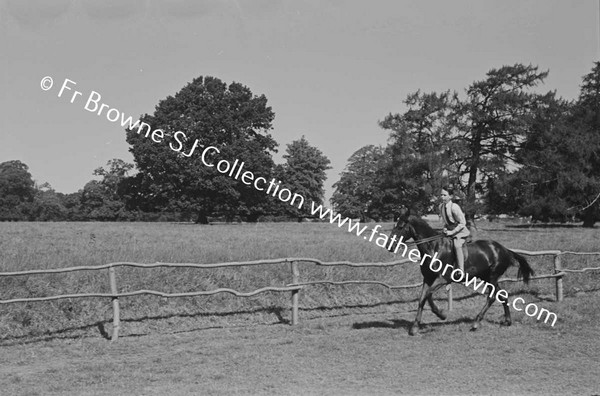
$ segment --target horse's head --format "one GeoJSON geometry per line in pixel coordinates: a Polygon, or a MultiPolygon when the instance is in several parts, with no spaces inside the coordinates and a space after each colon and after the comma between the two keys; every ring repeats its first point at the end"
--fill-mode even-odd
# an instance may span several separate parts
{"type": "MultiPolygon", "coordinates": [[[[411,224],[410,219],[410,209],[405,207],[401,207],[398,212],[396,223],[394,227],[391,232],[390,237],[396,236],[396,242],[402,237],[402,241],[406,241],[410,239],[415,239],[416,235],[414,228],[411,224]]],[[[395,248],[395,244],[391,244],[388,248],[389,252],[393,252],[395,248]]]]}

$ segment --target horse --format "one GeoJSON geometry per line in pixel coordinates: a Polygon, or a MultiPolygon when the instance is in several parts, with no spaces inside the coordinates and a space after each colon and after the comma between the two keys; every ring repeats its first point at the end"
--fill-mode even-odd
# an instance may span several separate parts
{"type": "Polygon", "coordinates": [[[401,208],[397,222],[390,235],[393,241],[398,241],[395,250],[392,242],[389,246],[389,251],[398,251],[398,244],[413,239],[422,258],[420,265],[423,281],[416,318],[410,329],[409,334],[414,335],[418,334],[424,305],[428,302],[433,313],[442,320],[446,319],[445,313],[437,307],[433,299],[433,293],[444,285],[475,277],[486,282],[484,292],[489,285],[493,286],[492,292],[487,297],[486,303],[474,321],[471,331],[477,330],[480,322],[494,301],[500,290],[506,298],[502,301],[504,310],[504,320],[501,325],[510,326],[512,322],[508,302],[508,292],[498,289],[498,280],[505,272],[509,266],[518,264],[518,276],[527,284],[534,272],[524,257],[492,240],[479,240],[464,244],[466,248],[464,266],[466,274],[457,280],[452,277],[455,257],[451,239],[433,230],[424,219],[410,214],[409,208],[401,208]],[[435,258],[446,265],[443,272],[434,271],[431,265],[435,258]],[[448,267],[453,269],[446,274],[448,267]]]}

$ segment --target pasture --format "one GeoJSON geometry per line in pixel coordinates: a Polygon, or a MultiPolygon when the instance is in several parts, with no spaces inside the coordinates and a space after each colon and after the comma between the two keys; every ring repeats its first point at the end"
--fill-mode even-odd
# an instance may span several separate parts
{"type": "MultiPolygon", "coordinates": [[[[105,339],[112,324],[110,299],[79,299],[0,305],[0,346],[3,350],[0,383],[4,394],[38,395],[57,394],[407,394],[600,394],[600,313],[600,272],[567,275],[564,279],[565,301],[554,303],[554,282],[550,280],[502,284],[507,291],[559,314],[554,328],[513,310],[513,327],[499,327],[503,308],[494,303],[477,333],[469,332],[470,323],[484,303],[484,298],[461,286],[454,286],[454,309],[443,323],[426,309],[421,336],[410,337],[407,332],[415,314],[418,289],[392,291],[376,285],[354,286],[311,285],[300,292],[300,326],[290,327],[290,293],[267,293],[244,299],[225,294],[204,297],[169,299],[152,296],[121,298],[122,337],[114,344],[105,339]]],[[[399,259],[383,249],[330,224],[303,223],[200,225],[155,223],[0,223],[0,272],[104,264],[118,261],[211,263],[289,257],[308,257],[328,261],[379,262],[399,259]]],[[[183,292],[227,287],[242,291],[290,283],[290,264],[216,269],[118,268],[119,291],[151,289],[167,292],[183,292]]],[[[499,223],[479,223],[479,238],[493,238],[509,247],[530,250],[598,251],[600,231],[575,228],[513,228],[499,223]]],[[[106,270],[92,272],[0,278],[0,299],[71,293],[110,292],[106,270]]],[[[371,279],[397,285],[420,282],[417,264],[388,268],[321,267],[300,262],[301,281],[371,279]]],[[[566,256],[562,266],[573,269],[597,266],[598,256],[582,257],[566,256]]],[[[537,274],[552,273],[552,258],[528,258],[537,274]]],[[[505,276],[516,277],[516,268],[511,268],[505,276]]],[[[445,291],[436,293],[437,300],[445,300],[445,291]]]]}

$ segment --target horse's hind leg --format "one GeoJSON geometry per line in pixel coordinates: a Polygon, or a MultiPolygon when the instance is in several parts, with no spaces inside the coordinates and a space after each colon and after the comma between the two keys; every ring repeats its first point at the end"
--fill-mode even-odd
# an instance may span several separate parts
{"type": "Polygon", "coordinates": [[[443,310],[438,308],[434,301],[433,300],[433,294],[430,294],[427,299],[432,311],[436,316],[442,320],[446,320],[447,316],[443,310]]]}
{"type": "MultiPolygon", "coordinates": [[[[485,305],[475,319],[471,331],[477,330],[480,322],[483,318],[488,310],[491,306],[495,300],[499,289],[498,284],[496,280],[488,283],[493,287],[494,292],[487,296],[487,300],[485,305]]],[[[509,322],[507,323],[510,324],[510,313],[508,308],[507,301],[504,301],[503,303],[505,314],[505,322],[509,322]]]]}
{"type": "MultiPolygon", "coordinates": [[[[496,292],[492,296],[488,296],[486,303],[481,312],[477,316],[471,329],[472,332],[478,329],[479,323],[483,318],[487,311],[491,306],[495,300],[499,289],[497,284],[494,285],[496,292]]],[[[508,303],[508,298],[502,300],[505,318],[501,325],[510,326],[512,323],[510,311],[508,303]]]]}
{"type": "Polygon", "coordinates": [[[503,306],[504,310],[505,318],[503,322],[502,321],[502,325],[506,326],[510,326],[512,323],[510,311],[508,303],[508,299],[502,301],[503,306]]]}
{"type": "Polygon", "coordinates": [[[482,320],[485,315],[487,311],[493,303],[495,299],[492,297],[490,297],[488,295],[486,303],[481,311],[477,316],[472,326],[471,331],[475,331],[478,329],[480,321],[482,320]]]}

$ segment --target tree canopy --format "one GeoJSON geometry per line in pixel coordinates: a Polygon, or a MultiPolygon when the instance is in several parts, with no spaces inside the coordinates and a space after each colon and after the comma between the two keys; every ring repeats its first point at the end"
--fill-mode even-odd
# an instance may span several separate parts
{"type": "Polygon", "coordinates": [[[591,227],[600,217],[600,64],[596,63],[591,73],[584,77],[579,100],[573,103],[558,99],[546,100],[546,106],[538,111],[526,140],[517,154],[517,162],[523,165],[515,172],[500,180],[502,194],[498,194],[499,201],[503,200],[517,212],[544,221],[556,220],[563,221],[577,217],[583,220],[585,227],[591,227]]]}
{"type": "Polygon", "coordinates": [[[295,206],[285,205],[285,211],[289,216],[301,219],[308,216],[310,207],[308,203],[310,200],[316,204],[322,204],[324,197],[324,183],[326,179],[326,172],[330,168],[330,161],[318,148],[311,146],[303,135],[301,139],[294,141],[287,145],[286,152],[283,157],[286,161],[284,165],[279,166],[275,174],[277,178],[283,181],[288,188],[294,192],[299,194],[305,199],[305,203],[301,209],[295,206]]]}
{"type": "Polygon", "coordinates": [[[145,114],[140,120],[151,126],[152,130],[161,129],[166,140],[162,145],[155,142],[160,139],[151,140],[137,129],[127,129],[127,139],[139,173],[134,184],[139,190],[137,199],[146,201],[146,208],[185,211],[197,214],[198,221],[206,222],[208,214],[218,213],[230,216],[242,214],[254,219],[264,210],[263,205],[268,201],[265,194],[209,167],[202,160],[202,147],[215,147],[220,150],[219,157],[234,163],[236,159],[245,164],[245,168],[258,175],[269,178],[274,166],[271,155],[278,143],[269,135],[274,115],[264,95],[256,96],[247,87],[235,82],[228,85],[214,77],[198,77],[174,95],[160,101],[152,115],[145,114]]]}
{"type": "Polygon", "coordinates": [[[532,90],[542,82],[549,72],[540,72],[536,66],[517,64],[490,70],[484,80],[474,82],[466,90],[466,97],[462,98],[456,93],[445,92],[440,94],[417,92],[408,96],[405,102],[408,110],[403,113],[389,115],[379,124],[385,129],[391,131],[391,143],[389,147],[391,158],[390,178],[388,186],[397,191],[398,203],[430,210],[434,207],[439,189],[444,183],[458,187],[465,199],[462,205],[471,224],[476,213],[486,211],[485,198],[497,179],[502,177],[519,164],[516,154],[530,132],[536,115],[554,99],[553,93],[539,94],[532,90]]]}
{"type": "Polygon", "coordinates": [[[419,91],[408,96],[404,103],[409,109],[403,114],[390,114],[379,124],[383,129],[390,130],[390,143],[387,149],[390,160],[385,164],[384,175],[380,189],[394,197],[395,206],[409,206],[421,211],[429,211],[433,209],[438,190],[448,178],[460,179],[461,158],[467,155],[468,151],[465,142],[457,136],[455,113],[458,103],[458,96],[449,92],[438,93],[423,93],[419,91]]]}
{"type": "Polygon", "coordinates": [[[35,193],[34,182],[30,173],[27,165],[18,160],[13,160],[0,163],[0,220],[26,220],[30,209],[30,206],[34,199],[35,193]]]}
{"type": "Polygon", "coordinates": [[[380,219],[382,214],[380,210],[382,205],[381,186],[382,169],[385,169],[384,163],[387,158],[384,148],[380,146],[368,145],[361,148],[352,154],[339,180],[333,186],[335,190],[331,200],[336,212],[344,216],[352,218],[359,218],[364,222],[367,218],[380,219]]]}

